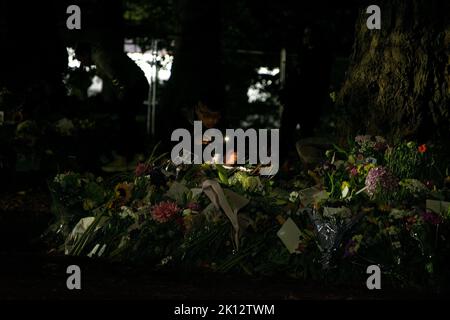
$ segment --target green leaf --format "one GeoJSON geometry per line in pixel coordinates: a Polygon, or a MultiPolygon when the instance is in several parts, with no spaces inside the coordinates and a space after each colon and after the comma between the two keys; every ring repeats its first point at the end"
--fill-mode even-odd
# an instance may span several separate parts
{"type": "Polygon", "coordinates": [[[218,169],[218,174],[220,182],[227,185],[229,184],[228,173],[228,171],[221,165],[216,165],[217,171],[218,169]]]}

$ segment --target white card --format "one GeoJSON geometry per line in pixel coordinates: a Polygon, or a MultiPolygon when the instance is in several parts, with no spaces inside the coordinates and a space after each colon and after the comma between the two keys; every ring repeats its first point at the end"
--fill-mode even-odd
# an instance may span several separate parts
{"type": "Polygon", "coordinates": [[[446,214],[448,211],[450,206],[450,202],[446,202],[437,200],[427,200],[426,203],[426,209],[429,210],[430,210],[436,213],[442,214],[446,214]]]}
{"type": "Polygon", "coordinates": [[[291,254],[294,253],[298,253],[297,249],[298,249],[300,242],[301,231],[295,223],[290,217],[286,221],[277,233],[277,236],[281,239],[283,243],[291,254]]]}

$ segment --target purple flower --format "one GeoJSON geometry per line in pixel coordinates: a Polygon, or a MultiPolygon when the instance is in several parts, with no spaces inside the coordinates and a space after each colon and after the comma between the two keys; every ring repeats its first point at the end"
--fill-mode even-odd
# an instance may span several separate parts
{"type": "Polygon", "coordinates": [[[356,251],[355,249],[356,245],[356,241],[352,239],[350,239],[347,243],[344,250],[344,258],[351,257],[355,255],[356,251]]]}
{"type": "Polygon", "coordinates": [[[426,211],[421,214],[422,218],[424,221],[433,225],[438,225],[442,223],[442,219],[441,216],[431,211],[426,211]]]}
{"type": "Polygon", "coordinates": [[[382,190],[384,192],[389,192],[394,190],[398,186],[398,182],[396,178],[392,174],[389,170],[384,167],[380,166],[371,169],[368,173],[367,178],[366,176],[365,184],[367,192],[372,197],[378,190],[382,190]]]}

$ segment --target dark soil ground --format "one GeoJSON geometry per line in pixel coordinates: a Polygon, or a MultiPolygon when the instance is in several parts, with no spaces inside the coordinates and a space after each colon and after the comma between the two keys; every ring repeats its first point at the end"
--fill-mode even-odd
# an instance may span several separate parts
{"type": "Polygon", "coordinates": [[[307,284],[282,276],[271,278],[252,278],[243,276],[214,274],[201,271],[182,272],[178,270],[158,271],[142,266],[113,263],[105,261],[53,255],[40,239],[40,235],[45,231],[51,221],[50,206],[50,197],[43,181],[28,185],[28,188],[12,188],[8,191],[0,193],[0,300],[55,300],[119,299],[198,300],[221,299],[256,300],[285,300],[348,299],[352,300],[365,299],[400,299],[435,298],[440,297],[434,294],[409,290],[386,289],[370,292],[363,283],[346,287],[327,287],[317,284],[307,284]],[[80,266],[82,274],[82,289],[69,291],[66,286],[67,275],[66,268],[72,264],[80,266]]]}

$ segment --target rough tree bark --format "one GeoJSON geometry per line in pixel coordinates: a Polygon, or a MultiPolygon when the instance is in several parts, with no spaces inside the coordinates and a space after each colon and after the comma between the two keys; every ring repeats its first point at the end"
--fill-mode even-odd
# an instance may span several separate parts
{"type": "Polygon", "coordinates": [[[449,21],[450,2],[446,0],[382,0],[377,3],[381,9],[381,30],[368,30],[366,23],[368,16],[366,9],[371,3],[361,8],[361,13],[357,21],[354,48],[347,76],[337,100],[338,106],[346,111],[345,123],[340,125],[344,134],[367,133],[384,135],[391,139],[402,138],[415,138],[421,140],[436,138],[444,139],[448,142],[450,123],[450,73],[450,60],[449,55],[450,33],[449,21]]]}

